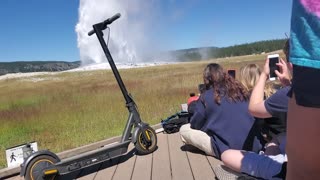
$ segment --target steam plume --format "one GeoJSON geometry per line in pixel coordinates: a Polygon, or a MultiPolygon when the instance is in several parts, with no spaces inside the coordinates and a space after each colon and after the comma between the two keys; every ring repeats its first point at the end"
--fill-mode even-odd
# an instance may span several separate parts
{"type": "MultiPolygon", "coordinates": [[[[146,0],[80,0],[79,13],[79,21],[76,26],[76,30],[78,38],[78,45],[80,52],[80,57],[83,64],[98,63],[105,62],[106,60],[101,47],[95,35],[90,37],[86,34],[92,29],[93,24],[103,21],[117,13],[121,13],[121,18],[117,20],[110,26],[111,32],[108,46],[114,58],[118,62],[133,62],[141,60],[144,55],[143,51],[146,51],[148,33],[149,23],[151,19],[150,12],[152,12],[152,6],[150,1],[146,0]]],[[[104,38],[107,42],[108,35],[108,31],[104,30],[104,38]]]]}
{"type": "MultiPolygon", "coordinates": [[[[166,1],[160,0],[80,0],[79,11],[79,21],[76,26],[76,30],[78,38],[78,45],[80,52],[80,57],[83,65],[94,63],[101,63],[107,61],[100,45],[95,35],[89,37],[87,34],[92,29],[92,25],[103,21],[117,13],[121,13],[121,18],[117,20],[110,25],[111,32],[108,46],[114,58],[115,62],[122,63],[130,63],[152,61],[177,61],[177,56],[170,53],[159,53],[160,49],[163,48],[168,50],[166,46],[171,42],[160,43],[161,39],[157,33],[162,32],[163,28],[170,28],[170,23],[176,23],[184,17],[185,12],[190,11],[196,1],[194,0],[190,0],[183,4],[179,1],[173,0],[166,1]],[[165,7],[165,11],[160,10],[165,7]]],[[[108,31],[104,30],[104,38],[107,42],[108,35],[108,31]]],[[[198,52],[204,57],[205,52],[198,52]]]]}

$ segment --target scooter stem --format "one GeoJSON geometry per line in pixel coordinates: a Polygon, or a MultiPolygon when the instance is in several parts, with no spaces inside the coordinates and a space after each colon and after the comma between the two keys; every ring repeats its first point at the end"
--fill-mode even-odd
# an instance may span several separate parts
{"type": "Polygon", "coordinates": [[[101,23],[100,23],[93,25],[93,28],[101,45],[109,63],[115,77],[121,90],[124,97],[126,101],[126,104],[128,104],[133,101],[132,100],[128,94],[128,93],[120,75],[111,55],[109,50],[103,38],[103,33],[102,31],[104,27],[105,26],[103,22],[101,23]]]}

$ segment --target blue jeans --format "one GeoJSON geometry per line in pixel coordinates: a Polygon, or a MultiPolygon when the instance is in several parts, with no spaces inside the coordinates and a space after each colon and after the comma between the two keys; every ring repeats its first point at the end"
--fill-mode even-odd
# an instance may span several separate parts
{"type": "Polygon", "coordinates": [[[253,176],[265,179],[280,179],[273,177],[280,173],[282,166],[283,163],[287,161],[287,157],[286,154],[280,154],[273,156],[262,155],[251,152],[246,152],[243,159],[241,163],[241,172],[253,176]]]}

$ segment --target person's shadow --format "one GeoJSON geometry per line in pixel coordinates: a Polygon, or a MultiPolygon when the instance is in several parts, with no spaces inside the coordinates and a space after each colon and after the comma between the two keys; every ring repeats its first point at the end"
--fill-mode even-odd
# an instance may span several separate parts
{"type": "Polygon", "coordinates": [[[179,148],[183,151],[187,151],[193,153],[199,154],[206,155],[204,152],[197,148],[191,145],[185,144],[179,148]]]}

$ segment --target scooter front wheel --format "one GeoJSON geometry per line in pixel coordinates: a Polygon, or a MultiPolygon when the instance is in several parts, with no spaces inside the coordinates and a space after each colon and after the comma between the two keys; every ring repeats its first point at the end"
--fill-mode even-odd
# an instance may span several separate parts
{"type": "Polygon", "coordinates": [[[143,155],[151,153],[156,150],[157,144],[157,137],[154,129],[148,126],[148,127],[145,128],[146,138],[143,134],[142,130],[141,128],[138,132],[137,140],[135,144],[135,147],[138,153],[138,154],[143,155]],[[146,139],[147,137],[148,139],[148,140],[146,139]]]}
{"type": "MultiPolygon", "coordinates": [[[[25,179],[28,180],[43,180],[43,170],[48,167],[58,162],[59,161],[51,156],[45,155],[40,155],[31,160],[29,164],[28,162],[28,166],[26,170],[25,179]]],[[[53,177],[49,178],[52,180],[55,178],[53,177]]]]}

